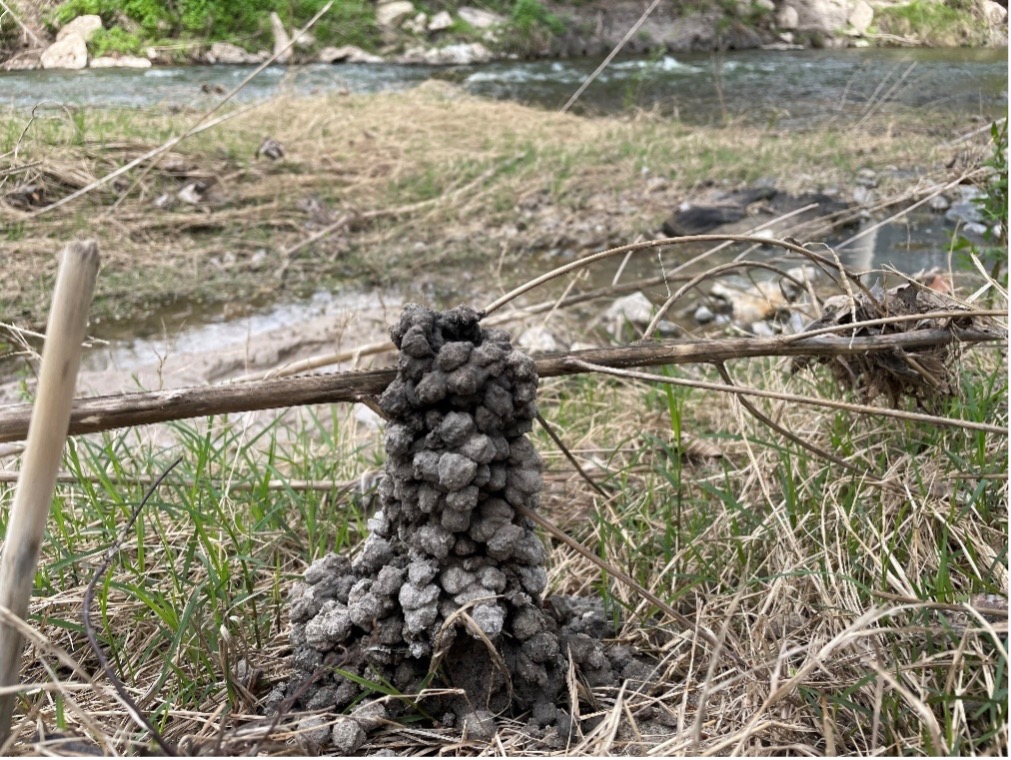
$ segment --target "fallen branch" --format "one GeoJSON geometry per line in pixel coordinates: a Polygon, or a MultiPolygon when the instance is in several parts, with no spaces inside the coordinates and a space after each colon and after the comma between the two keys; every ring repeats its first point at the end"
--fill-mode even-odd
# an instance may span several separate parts
{"type": "MultiPolygon", "coordinates": [[[[369,370],[268,380],[212,387],[197,387],[89,398],[74,403],[69,434],[74,435],[204,416],[338,402],[356,402],[382,392],[395,376],[394,370],[369,370]]],[[[678,364],[707,363],[762,356],[836,356],[918,349],[955,343],[966,344],[1007,340],[1005,334],[994,331],[935,329],[859,338],[824,335],[800,339],[795,336],[666,341],[545,356],[537,360],[537,372],[544,378],[598,371],[579,364],[616,369],[678,364]]],[[[23,440],[27,431],[31,405],[22,404],[0,409],[0,443],[23,440]]]]}

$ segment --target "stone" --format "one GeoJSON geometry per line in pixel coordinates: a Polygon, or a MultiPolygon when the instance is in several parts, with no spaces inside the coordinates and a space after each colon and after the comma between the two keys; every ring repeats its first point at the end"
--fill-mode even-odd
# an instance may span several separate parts
{"type": "Polygon", "coordinates": [[[410,64],[439,65],[469,65],[491,61],[494,57],[490,50],[479,43],[457,43],[438,48],[431,48],[426,50],[418,49],[409,50],[398,60],[403,63],[410,64]]]}
{"type": "Polygon", "coordinates": [[[493,12],[468,6],[459,8],[458,13],[459,18],[472,27],[481,30],[486,29],[503,24],[506,20],[505,17],[493,12]]]}
{"type": "Polygon", "coordinates": [[[946,220],[954,224],[979,224],[983,221],[981,212],[977,204],[967,201],[961,201],[952,204],[945,214],[946,220]]]}
{"type": "Polygon", "coordinates": [[[273,51],[277,63],[284,64],[289,63],[292,57],[292,53],[290,45],[291,41],[282,21],[276,12],[271,12],[269,18],[272,33],[274,38],[273,51]]]}
{"type": "Polygon", "coordinates": [[[473,712],[467,713],[463,717],[461,726],[465,739],[484,741],[489,741],[495,736],[497,729],[494,716],[489,710],[476,710],[473,712]]]}
{"type": "Polygon", "coordinates": [[[874,170],[867,168],[858,169],[856,180],[858,184],[864,187],[871,188],[877,187],[878,183],[877,179],[877,175],[874,170]]]}
{"type": "Polygon", "coordinates": [[[454,23],[451,14],[447,11],[444,10],[437,13],[429,20],[427,28],[431,32],[438,32],[443,31],[451,27],[454,23]]]}
{"type": "Polygon", "coordinates": [[[225,42],[214,42],[203,56],[205,62],[212,64],[239,65],[259,63],[266,59],[260,54],[253,54],[236,45],[225,42]]]}
{"type": "Polygon", "coordinates": [[[314,35],[307,31],[302,33],[295,39],[294,46],[301,50],[308,50],[314,47],[318,43],[314,35]]]}
{"type": "Polygon", "coordinates": [[[980,8],[984,16],[991,26],[999,26],[1005,24],[1008,18],[1008,9],[999,3],[992,0],[983,0],[980,8]]]}
{"type": "Polygon", "coordinates": [[[637,327],[645,327],[651,321],[655,311],[654,305],[644,293],[638,292],[625,296],[614,301],[604,314],[604,318],[610,322],[612,334],[618,335],[625,324],[629,323],[637,327]]]}
{"type": "Polygon", "coordinates": [[[407,18],[412,17],[416,14],[416,10],[412,2],[408,0],[393,0],[388,2],[382,2],[377,6],[375,11],[377,24],[381,27],[389,29],[397,29],[407,18]]]}
{"type": "Polygon", "coordinates": [[[856,0],[852,10],[848,17],[848,22],[855,34],[860,35],[865,34],[873,22],[874,16],[874,10],[870,4],[865,0],[856,0]]]}
{"type": "Polygon", "coordinates": [[[705,305],[700,305],[695,311],[693,317],[697,324],[707,324],[713,321],[715,315],[709,307],[705,305]]]}
{"type": "Polygon", "coordinates": [[[330,737],[331,733],[327,720],[324,716],[318,715],[311,715],[301,718],[298,722],[298,737],[300,741],[310,749],[317,750],[325,744],[330,737]]]}
{"type": "Polygon", "coordinates": [[[528,328],[521,334],[517,340],[517,344],[525,350],[531,353],[545,353],[558,351],[559,347],[553,335],[541,326],[533,326],[528,328]]]}
{"type": "Polygon", "coordinates": [[[330,735],[330,739],[334,750],[331,754],[338,756],[352,756],[365,743],[366,735],[362,727],[357,720],[352,718],[338,721],[333,727],[330,735]]]}
{"type": "Polygon", "coordinates": [[[367,702],[359,706],[352,711],[351,717],[366,733],[377,729],[386,724],[389,720],[389,713],[384,703],[378,700],[370,702],[367,702]]]}
{"type": "Polygon", "coordinates": [[[351,45],[346,45],[339,47],[328,46],[322,49],[318,56],[318,61],[322,63],[331,64],[339,63],[362,64],[383,63],[385,59],[380,56],[369,53],[359,47],[351,45]]]}
{"type": "Polygon", "coordinates": [[[93,58],[89,63],[89,68],[129,68],[144,69],[149,68],[153,65],[147,57],[125,56],[104,56],[93,58]]]}
{"type": "Polygon", "coordinates": [[[42,53],[40,61],[43,69],[83,69],[87,64],[87,48],[84,38],[79,34],[73,33],[66,36],[49,47],[42,53]]]}
{"type": "Polygon", "coordinates": [[[0,65],[0,69],[7,71],[18,71],[35,70],[41,67],[41,51],[37,50],[28,50],[15,54],[0,65]]]}
{"type": "Polygon", "coordinates": [[[402,28],[407,33],[418,35],[424,34],[427,30],[428,17],[426,13],[422,12],[417,14],[414,18],[403,23],[402,28]]]}
{"type": "Polygon", "coordinates": [[[102,19],[97,15],[83,15],[75,18],[62,27],[57,33],[56,38],[57,42],[61,41],[70,35],[75,34],[79,35],[85,42],[89,41],[97,31],[103,28],[102,19]]]}
{"type": "Polygon", "coordinates": [[[775,17],[776,26],[780,29],[789,31],[798,29],[799,23],[799,14],[796,8],[791,5],[784,5],[779,10],[775,17]]]}
{"type": "Polygon", "coordinates": [[[950,201],[942,195],[938,195],[932,198],[931,198],[928,205],[933,212],[938,213],[946,211],[950,206],[950,201]]]}

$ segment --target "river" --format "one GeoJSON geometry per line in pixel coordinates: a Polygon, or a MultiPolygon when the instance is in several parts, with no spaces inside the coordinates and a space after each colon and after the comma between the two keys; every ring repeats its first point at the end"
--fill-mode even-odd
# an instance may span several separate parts
{"type": "MultiPolygon", "coordinates": [[[[620,60],[611,64],[586,91],[578,105],[583,111],[613,112],[631,107],[657,107],[689,123],[706,123],[741,117],[792,126],[831,118],[842,110],[910,108],[994,116],[1007,111],[1007,50],[998,49],[865,49],[782,51],[738,51],[719,56],[686,53],[673,56],[620,60]]],[[[372,92],[407,88],[431,78],[450,80],[479,95],[519,101],[548,108],[559,108],[599,63],[594,59],[549,61],[507,61],[477,66],[441,68],[387,64],[373,65],[310,65],[298,67],[270,66],[236,95],[239,101],[257,100],[282,92],[306,94],[331,91],[372,92]]],[[[251,66],[186,66],[142,70],[112,69],[69,71],[48,70],[0,73],[0,106],[23,110],[44,102],[56,105],[199,108],[220,98],[215,89],[232,89],[255,68],[251,66]]]]}

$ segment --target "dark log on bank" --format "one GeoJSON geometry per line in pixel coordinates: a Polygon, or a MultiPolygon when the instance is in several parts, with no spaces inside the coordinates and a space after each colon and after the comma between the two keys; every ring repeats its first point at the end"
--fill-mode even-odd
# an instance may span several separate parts
{"type": "MultiPolygon", "coordinates": [[[[381,393],[396,375],[392,369],[314,375],[204,387],[94,397],[75,401],[68,433],[73,435],[204,416],[338,402],[355,402],[381,393]]],[[[1005,334],[992,331],[935,329],[859,338],[828,335],[799,338],[795,335],[770,338],[740,338],[670,341],[590,350],[545,356],[536,361],[540,378],[583,373],[587,370],[573,364],[572,359],[619,369],[676,364],[695,364],[765,356],[842,356],[869,353],[916,350],[955,343],[966,344],[1007,340],[1005,334]]],[[[26,437],[31,406],[23,404],[0,408],[0,443],[22,440],[26,437]]]]}

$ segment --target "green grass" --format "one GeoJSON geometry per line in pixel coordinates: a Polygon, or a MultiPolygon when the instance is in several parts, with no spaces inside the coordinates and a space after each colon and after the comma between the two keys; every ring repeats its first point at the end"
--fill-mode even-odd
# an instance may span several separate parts
{"type": "Polygon", "coordinates": [[[875,10],[874,26],[877,31],[915,39],[925,45],[937,47],[986,45],[989,40],[989,24],[972,2],[965,0],[914,0],[907,4],[884,7],[875,10]]]}

